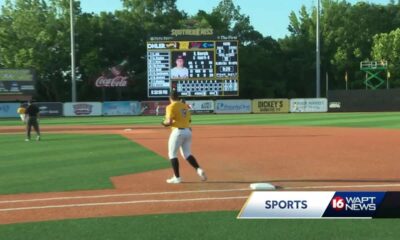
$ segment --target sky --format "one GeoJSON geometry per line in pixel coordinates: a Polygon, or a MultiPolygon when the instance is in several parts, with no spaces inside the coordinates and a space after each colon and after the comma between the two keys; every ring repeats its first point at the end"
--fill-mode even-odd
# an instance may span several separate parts
{"type": "MultiPolygon", "coordinates": [[[[276,39],[281,38],[289,34],[287,28],[289,24],[289,14],[293,11],[297,14],[303,4],[309,9],[316,5],[317,0],[233,0],[233,2],[241,8],[241,13],[249,16],[251,23],[254,28],[265,36],[271,36],[276,39]]],[[[118,9],[122,9],[122,0],[80,0],[82,9],[85,12],[92,12],[97,13],[103,11],[107,11],[112,12],[118,9]]],[[[204,10],[209,13],[213,8],[217,6],[220,0],[177,0],[177,8],[186,12],[190,15],[194,15],[200,10],[204,10]]],[[[369,0],[368,2],[387,5],[391,0],[369,0]]],[[[353,3],[360,2],[360,0],[347,0],[348,2],[353,3]]],[[[4,0],[0,0],[0,5],[4,4],[4,0]]]]}

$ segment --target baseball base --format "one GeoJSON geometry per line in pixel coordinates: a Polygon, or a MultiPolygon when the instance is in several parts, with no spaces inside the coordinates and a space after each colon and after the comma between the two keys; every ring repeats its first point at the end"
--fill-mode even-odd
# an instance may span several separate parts
{"type": "Polygon", "coordinates": [[[274,190],[277,188],[273,185],[268,183],[253,183],[249,185],[252,190],[264,191],[269,190],[274,190]]]}

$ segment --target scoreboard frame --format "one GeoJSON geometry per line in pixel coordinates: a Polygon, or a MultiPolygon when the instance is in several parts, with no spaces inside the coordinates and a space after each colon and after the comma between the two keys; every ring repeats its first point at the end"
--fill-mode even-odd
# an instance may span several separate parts
{"type": "Polygon", "coordinates": [[[239,96],[239,41],[237,37],[227,36],[219,36],[195,37],[188,36],[184,37],[154,37],[147,41],[147,98],[163,98],[168,97],[171,89],[177,90],[179,95],[186,98],[234,97],[239,96]],[[178,55],[184,55],[185,67],[189,69],[191,76],[180,78],[171,78],[171,70],[178,55]],[[199,55],[197,60],[192,56],[201,53],[208,59],[202,59],[199,55]],[[220,49],[228,46],[228,53],[219,53],[220,49]],[[206,66],[206,61],[212,61],[212,69],[206,66]],[[192,68],[194,64],[198,68],[192,68]],[[191,57],[186,60],[186,56],[191,57]],[[229,61],[225,59],[234,59],[229,61]],[[190,67],[187,65],[190,61],[190,67]],[[229,72],[231,70],[230,74],[223,71],[229,72]],[[221,58],[226,60],[220,60],[221,58]]]}

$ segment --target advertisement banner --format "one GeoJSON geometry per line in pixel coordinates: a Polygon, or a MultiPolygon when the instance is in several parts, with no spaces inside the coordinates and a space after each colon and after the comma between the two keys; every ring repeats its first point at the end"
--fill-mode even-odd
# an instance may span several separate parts
{"type": "Polygon", "coordinates": [[[27,69],[0,69],[0,95],[33,95],[35,90],[34,85],[34,76],[31,70],[27,69]]]}
{"type": "Polygon", "coordinates": [[[0,103],[0,117],[3,118],[15,117],[19,117],[19,115],[17,112],[18,107],[19,109],[20,104],[18,103],[0,103]]]}
{"type": "Polygon", "coordinates": [[[193,100],[191,101],[186,101],[186,102],[189,106],[190,107],[192,112],[195,113],[213,113],[214,111],[214,101],[210,100],[193,100]]]}
{"type": "Polygon", "coordinates": [[[315,112],[327,112],[328,110],[328,102],[326,98],[311,98],[309,99],[291,99],[290,102],[290,112],[296,113],[303,112],[310,112],[308,113],[315,112]]]}
{"type": "Polygon", "coordinates": [[[288,219],[299,218],[309,218],[313,219],[328,218],[356,218],[360,219],[383,218],[400,218],[400,192],[344,192],[326,191],[320,192],[316,191],[303,192],[305,191],[283,191],[277,192],[257,191],[252,193],[239,214],[238,219],[269,219],[284,218],[288,219]]]}
{"type": "Polygon", "coordinates": [[[121,101],[117,101],[113,102],[104,102],[102,106],[102,111],[104,116],[108,116],[127,115],[139,115],[140,113],[140,106],[139,102],[121,101]]]}
{"type": "Polygon", "coordinates": [[[54,116],[54,117],[63,115],[63,104],[58,102],[37,102],[39,103],[35,103],[38,107],[40,111],[40,116],[54,116]]]}
{"type": "Polygon", "coordinates": [[[64,103],[64,109],[63,107],[64,112],[64,116],[101,116],[102,114],[102,104],[99,102],[78,102],[74,103],[64,103]]]}
{"type": "Polygon", "coordinates": [[[256,99],[252,101],[252,109],[253,113],[287,113],[289,112],[290,104],[288,99],[256,99]]]}
{"type": "Polygon", "coordinates": [[[106,70],[99,76],[95,82],[95,86],[99,88],[119,88],[123,87],[124,88],[128,86],[129,82],[129,72],[127,68],[128,64],[128,60],[123,60],[121,63],[115,66],[111,67],[106,70]]]}
{"type": "Polygon", "coordinates": [[[145,101],[141,102],[141,114],[144,115],[165,115],[165,110],[167,105],[168,106],[169,105],[169,101],[145,101]]]}
{"type": "Polygon", "coordinates": [[[251,113],[251,100],[247,100],[246,99],[242,100],[217,100],[215,104],[215,112],[218,113],[251,113]]]}
{"type": "Polygon", "coordinates": [[[137,101],[133,101],[131,102],[130,103],[130,107],[132,111],[132,115],[139,115],[143,112],[140,111],[142,110],[141,103],[137,101]]]}

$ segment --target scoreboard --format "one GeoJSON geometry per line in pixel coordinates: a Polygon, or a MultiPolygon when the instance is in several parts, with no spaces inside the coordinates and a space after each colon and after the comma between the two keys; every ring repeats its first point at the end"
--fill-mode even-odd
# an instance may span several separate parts
{"type": "Polygon", "coordinates": [[[177,90],[180,96],[189,97],[232,96],[239,96],[239,90],[238,41],[233,38],[223,37],[218,37],[214,40],[177,40],[151,41],[147,42],[148,92],[148,97],[168,97],[171,89],[177,90]]]}

